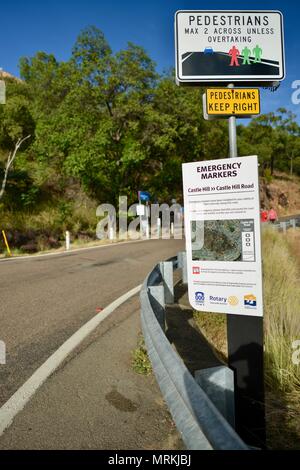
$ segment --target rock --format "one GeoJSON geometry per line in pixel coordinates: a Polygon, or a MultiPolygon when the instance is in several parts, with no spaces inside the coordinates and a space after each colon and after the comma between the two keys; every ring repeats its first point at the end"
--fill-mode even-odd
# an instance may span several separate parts
{"type": "Polygon", "coordinates": [[[272,201],[275,200],[276,200],[277,193],[276,189],[268,185],[266,185],[266,195],[268,199],[272,201]]]}
{"type": "Polygon", "coordinates": [[[23,251],[27,253],[34,253],[38,251],[38,248],[36,243],[34,242],[30,242],[25,245],[23,245],[19,248],[23,251]]]}
{"type": "Polygon", "coordinates": [[[287,197],[284,193],[280,193],[278,197],[278,204],[283,207],[287,207],[289,204],[288,198],[287,197]]]}
{"type": "Polygon", "coordinates": [[[48,244],[50,248],[57,248],[61,246],[61,244],[59,240],[57,238],[53,237],[50,236],[47,240],[47,244],[48,244]]]}

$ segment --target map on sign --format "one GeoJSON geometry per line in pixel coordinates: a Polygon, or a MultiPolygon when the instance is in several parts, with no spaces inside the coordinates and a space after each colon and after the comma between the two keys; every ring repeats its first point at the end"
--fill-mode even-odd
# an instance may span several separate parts
{"type": "Polygon", "coordinates": [[[232,89],[226,88],[208,88],[206,91],[206,111],[208,115],[222,115],[227,116],[231,115],[242,116],[248,116],[260,114],[260,102],[259,89],[237,88],[232,89]]]}
{"type": "Polygon", "coordinates": [[[176,64],[176,75],[178,83],[209,82],[240,82],[245,81],[252,82],[270,82],[284,79],[283,23],[282,14],[278,11],[177,11],[175,18],[176,64]]]}

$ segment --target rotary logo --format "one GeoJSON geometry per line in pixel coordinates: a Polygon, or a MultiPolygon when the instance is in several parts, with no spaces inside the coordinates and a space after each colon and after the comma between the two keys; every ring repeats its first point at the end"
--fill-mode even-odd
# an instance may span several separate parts
{"type": "Polygon", "coordinates": [[[233,306],[237,306],[239,303],[239,301],[237,297],[235,296],[230,296],[229,295],[228,300],[229,305],[233,306]]]}

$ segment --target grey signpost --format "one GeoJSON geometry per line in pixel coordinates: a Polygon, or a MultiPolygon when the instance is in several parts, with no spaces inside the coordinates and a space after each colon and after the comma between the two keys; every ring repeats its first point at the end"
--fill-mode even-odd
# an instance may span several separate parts
{"type": "MultiPolygon", "coordinates": [[[[271,86],[284,78],[285,74],[283,40],[283,17],[279,11],[178,11],[175,16],[176,70],[176,81],[178,85],[221,86],[233,89],[236,85],[241,86],[271,86]],[[226,26],[227,32],[236,22],[242,32],[238,39],[241,43],[237,52],[236,35],[228,42],[229,35],[218,33],[218,38],[225,38],[217,41],[216,50],[211,44],[217,36],[214,28],[221,29],[226,26]],[[267,26],[267,28],[249,28],[254,24],[267,26]]],[[[265,425],[263,352],[263,316],[227,314],[228,358],[228,365],[235,373],[235,428],[248,445],[264,449],[266,440],[265,425]]],[[[237,144],[236,115],[227,115],[229,134],[229,158],[238,158],[237,144]]],[[[203,109],[205,119],[213,119],[218,117],[208,116],[207,110],[203,109]]],[[[203,99],[204,108],[207,100],[203,99]]]]}
{"type": "MultiPolygon", "coordinates": [[[[263,317],[255,317],[227,314],[227,321],[228,366],[234,371],[235,388],[235,426],[237,431],[244,440],[250,445],[260,448],[264,448],[266,443],[265,418],[264,368],[263,347],[263,317]]],[[[230,116],[228,120],[229,136],[229,158],[235,158],[238,156],[237,145],[236,116],[230,116]]],[[[233,88],[232,83],[228,87],[233,88]]]]}
{"type": "MultiPolygon", "coordinates": [[[[238,156],[237,149],[237,143],[236,122],[236,116],[229,116],[228,120],[229,124],[229,154],[230,158],[235,158],[238,156]]],[[[229,83],[228,88],[233,89],[234,85],[229,83]]]]}

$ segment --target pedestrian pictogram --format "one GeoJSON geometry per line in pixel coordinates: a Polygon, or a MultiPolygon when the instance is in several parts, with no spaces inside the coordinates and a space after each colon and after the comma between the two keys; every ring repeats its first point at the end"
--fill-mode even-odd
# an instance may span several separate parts
{"type": "Polygon", "coordinates": [[[259,46],[260,45],[255,45],[257,46],[253,49],[254,59],[254,63],[259,63],[261,62],[262,50],[259,46]]]}
{"type": "Polygon", "coordinates": [[[245,46],[242,51],[243,63],[241,64],[246,65],[244,64],[250,65],[250,58],[251,50],[246,46],[245,46]]]}
{"type": "Polygon", "coordinates": [[[231,56],[231,59],[230,66],[239,66],[238,57],[240,55],[240,51],[235,47],[237,46],[233,46],[229,51],[229,56],[231,56]]]}

